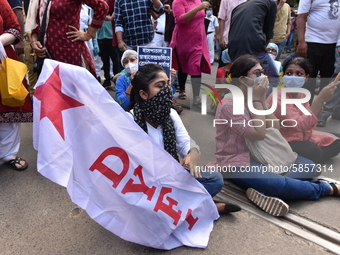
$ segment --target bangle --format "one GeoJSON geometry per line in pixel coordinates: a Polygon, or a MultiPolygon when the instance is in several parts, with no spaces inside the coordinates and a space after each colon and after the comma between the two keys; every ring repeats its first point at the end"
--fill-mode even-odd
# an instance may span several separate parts
{"type": "Polygon", "coordinates": [[[123,39],[120,39],[117,41],[118,43],[123,41],[123,39]]]}
{"type": "Polygon", "coordinates": [[[95,39],[95,36],[93,35],[87,30],[86,33],[93,39],[95,39]]]}
{"type": "Polygon", "coordinates": [[[262,103],[262,100],[254,100],[251,102],[258,102],[262,103]]]}

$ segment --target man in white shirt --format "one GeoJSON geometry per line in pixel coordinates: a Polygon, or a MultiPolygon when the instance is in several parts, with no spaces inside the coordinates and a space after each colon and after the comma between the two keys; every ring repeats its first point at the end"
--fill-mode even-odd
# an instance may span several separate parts
{"type": "MultiPolygon", "coordinates": [[[[340,86],[338,86],[331,99],[328,100],[323,108],[323,110],[321,114],[318,118],[318,126],[323,128],[326,124],[327,120],[331,115],[333,119],[340,120],[340,86]]],[[[334,68],[335,66],[335,72],[334,76],[340,73],[340,34],[339,34],[337,43],[335,51],[335,63],[334,68]]]]}
{"type": "Polygon", "coordinates": [[[153,20],[154,34],[154,41],[157,47],[166,47],[168,46],[166,42],[165,44],[164,38],[165,28],[166,19],[166,15],[164,12],[156,21],[153,17],[152,20],[153,20]]]}
{"type": "MultiPolygon", "coordinates": [[[[307,57],[314,67],[311,77],[315,78],[320,70],[321,81],[320,90],[328,84],[328,78],[332,76],[334,72],[335,53],[334,53],[340,30],[339,4],[339,0],[300,0],[298,10],[297,26],[298,40],[297,50],[296,52],[298,56],[307,57]]],[[[315,93],[315,82],[307,82],[305,86],[311,93],[311,103],[315,93]]]]}

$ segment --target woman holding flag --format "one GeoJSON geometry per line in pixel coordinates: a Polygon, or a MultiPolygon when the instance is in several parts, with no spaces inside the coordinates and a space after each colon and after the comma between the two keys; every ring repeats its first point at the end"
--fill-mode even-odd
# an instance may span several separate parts
{"type": "MultiPolygon", "coordinates": [[[[133,87],[131,91],[130,101],[130,111],[136,123],[158,144],[162,147],[175,159],[179,161],[178,153],[181,157],[180,164],[189,170],[191,175],[197,179],[202,184],[213,198],[222,188],[224,184],[222,175],[218,172],[213,172],[201,173],[199,168],[196,167],[199,160],[200,154],[198,145],[191,139],[181,120],[176,111],[171,108],[173,102],[172,95],[172,90],[166,73],[160,66],[153,64],[147,64],[139,69],[136,73],[132,82],[133,87]]],[[[218,212],[223,213],[235,212],[241,210],[239,206],[229,203],[216,202],[218,212]]]]}

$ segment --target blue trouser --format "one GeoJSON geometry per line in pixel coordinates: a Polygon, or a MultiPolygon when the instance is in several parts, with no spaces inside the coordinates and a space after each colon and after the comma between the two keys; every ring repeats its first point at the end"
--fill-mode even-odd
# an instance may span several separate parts
{"type": "Polygon", "coordinates": [[[282,42],[278,43],[275,44],[278,46],[278,50],[277,55],[275,60],[280,61],[281,55],[285,47],[287,41],[286,37],[282,42]]]}
{"type": "Polygon", "coordinates": [[[225,176],[233,183],[245,189],[252,188],[266,195],[271,196],[278,197],[285,200],[299,200],[297,199],[313,200],[328,195],[331,191],[330,185],[324,182],[320,181],[308,182],[307,179],[311,179],[319,174],[316,170],[315,165],[313,162],[305,158],[298,156],[297,160],[295,161],[296,167],[292,167],[289,171],[281,175],[272,172],[264,171],[264,166],[252,160],[250,162],[251,166],[255,166],[259,171],[247,172],[242,172],[240,168],[236,168],[235,171],[229,171],[225,176]],[[299,172],[299,168],[304,170],[303,172],[299,172]]]}
{"type": "Polygon", "coordinates": [[[268,77],[270,85],[270,86],[267,91],[266,96],[270,96],[268,95],[272,92],[272,88],[278,86],[280,82],[280,78],[274,60],[272,59],[271,58],[268,53],[259,53],[261,54],[256,54],[257,59],[259,60],[262,67],[265,71],[265,73],[268,77]]]}
{"type": "Polygon", "coordinates": [[[222,174],[219,172],[213,171],[211,172],[201,172],[201,174],[203,178],[196,178],[197,181],[201,183],[211,196],[213,197],[218,193],[220,192],[224,184],[224,182],[222,174]]]}
{"type": "Polygon", "coordinates": [[[291,30],[287,43],[287,50],[291,50],[291,46],[294,38],[295,32],[295,30],[291,30]]]}

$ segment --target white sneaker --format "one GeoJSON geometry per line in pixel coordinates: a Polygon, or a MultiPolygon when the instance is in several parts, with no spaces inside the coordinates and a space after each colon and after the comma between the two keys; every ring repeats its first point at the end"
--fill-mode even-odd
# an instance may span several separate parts
{"type": "Polygon", "coordinates": [[[274,197],[266,196],[262,194],[254,189],[250,188],[248,188],[246,192],[248,199],[254,203],[263,210],[269,214],[278,217],[283,216],[287,214],[289,210],[289,205],[287,204],[282,200],[278,198],[274,197]]]}

